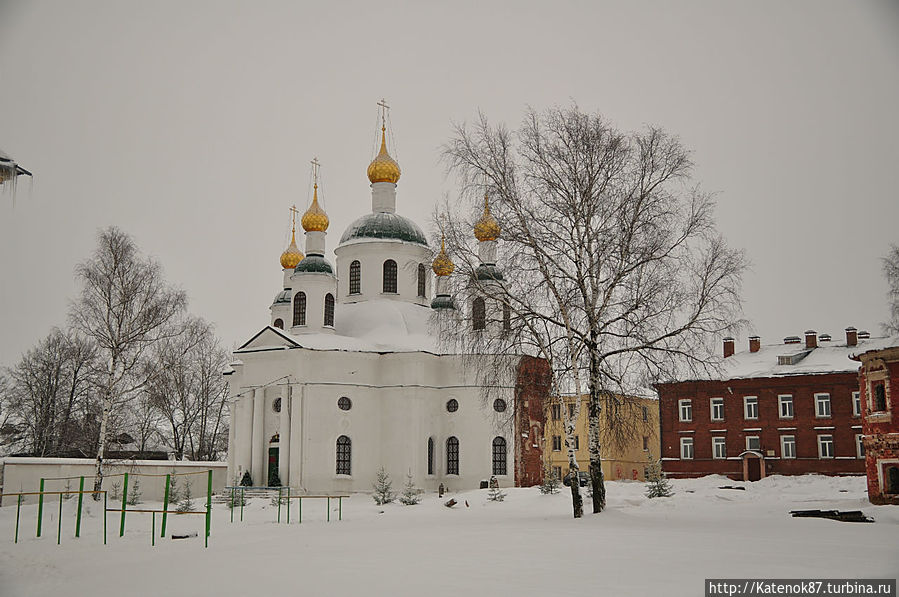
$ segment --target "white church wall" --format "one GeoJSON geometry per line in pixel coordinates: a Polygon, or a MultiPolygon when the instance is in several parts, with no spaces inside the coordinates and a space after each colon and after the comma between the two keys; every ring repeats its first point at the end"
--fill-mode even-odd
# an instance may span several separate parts
{"type": "Polygon", "coordinates": [[[302,291],[306,293],[306,323],[302,326],[294,326],[292,314],[293,306],[290,307],[291,313],[290,320],[286,322],[286,328],[294,335],[308,333],[333,333],[333,326],[324,326],[324,307],[326,294],[331,293],[335,299],[335,322],[338,315],[336,305],[338,301],[336,296],[337,286],[336,281],[332,275],[324,273],[304,272],[292,276],[292,302],[297,292],[302,291]]]}
{"type": "Polygon", "coordinates": [[[430,250],[420,245],[394,240],[374,241],[366,238],[364,241],[350,242],[335,249],[338,280],[338,293],[340,302],[351,303],[381,298],[407,301],[426,306],[430,304],[430,250]],[[388,259],[393,259],[397,264],[397,294],[386,294],[382,292],[383,286],[383,264],[388,259]],[[360,295],[349,295],[349,267],[354,260],[359,260],[361,269],[360,284],[360,295]],[[426,278],[425,297],[418,297],[418,264],[424,264],[426,269],[426,278]]]}

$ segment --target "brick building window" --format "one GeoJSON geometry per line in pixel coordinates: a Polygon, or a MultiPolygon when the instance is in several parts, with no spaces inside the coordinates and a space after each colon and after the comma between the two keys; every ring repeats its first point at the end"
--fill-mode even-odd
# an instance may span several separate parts
{"type": "Polygon", "coordinates": [[[562,467],[560,466],[553,466],[552,469],[552,473],[555,479],[560,480],[562,479],[562,467]]]}
{"type": "Polygon", "coordinates": [[[679,421],[684,422],[692,422],[692,403],[691,399],[683,399],[678,401],[679,407],[679,421]]]}
{"type": "Polygon", "coordinates": [[[861,415],[861,407],[860,392],[855,390],[852,394],[852,416],[857,417],[861,415]]]}
{"type": "Polygon", "coordinates": [[[818,449],[818,454],[819,458],[834,458],[834,444],[832,435],[817,435],[818,449]]]}
{"type": "Polygon", "coordinates": [[[886,399],[884,382],[880,381],[875,383],[872,388],[874,398],[873,409],[875,411],[886,411],[886,399]]]}
{"type": "Polygon", "coordinates": [[[855,434],[856,446],[856,457],[862,460],[865,456],[864,447],[863,443],[864,435],[862,434],[855,434]]]}
{"type": "Polygon", "coordinates": [[[551,404],[551,418],[553,421],[557,421],[561,420],[561,404],[551,404]]]}
{"type": "Polygon", "coordinates": [[[831,417],[831,406],[830,395],[827,393],[815,393],[816,417],[821,418],[827,418],[831,417]]]}
{"type": "Polygon", "coordinates": [[[713,458],[718,459],[722,459],[726,458],[726,443],[724,437],[712,437],[712,448],[713,458]]]}
{"type": "Polygon", "coordinates": [[[724,399],[719,397],[717,398],[711,398],[710,403],[711,420],[716,421],[720,421],[724,420],[724,399]]]}
{"type": "Polygon", "coordinates": [[[648,451],[649,447],[648,448],[649,439],[647,436],[643,436],[643,449],[644,451],[648,451]]]}
{"type": "Polygon", "coordinates": [[[745,396],[744,399],[744,419],[758,419],[759,414],[758,407],[758,398],[755,396],[745,396]]]}
{"type": "Polygon", "coordinates": [[[552,436],[552,450],[555,451],[561,451],[562,442],[561,440],[561,436],[557,435],[553,435],[555,436],[552,436]]]}
{"type": "Polygon", "coordinates": [[[795,436],[791,435],[784,435],[780,437],[781,443],[781,458],[786,459],[796,459],[796,449],[795,436]]]}
{"type": "Polygon", "coordinates": [[[789,419],[793,418],[794,414],[793,395],[778,395],[779,413],[779,417],[783,419],[789,419]]]}
{"type": "Polygon", "coordinates": [[[577,436],[574,436],[574,448],[575,450],[579,450],[579,436],[575,435],[577,436]]]}
{"type": "Polygon", "coordinates": [[[694,459],[694,441],[692,437],[683,437],[680,439],[681,459],[694,459]]]}
{"type": "Polygon", "coordinates": [[[760,440],[759,436],[746,436],[746,450],[760,451],[761,449],[760,440]]]}

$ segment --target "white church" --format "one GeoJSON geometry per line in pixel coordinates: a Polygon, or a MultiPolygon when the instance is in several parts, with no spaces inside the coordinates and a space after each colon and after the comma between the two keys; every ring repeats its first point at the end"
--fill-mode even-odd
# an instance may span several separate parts
{"type": "MultiPolygon", "coordinates": [[[[537,484],[542,476],[543,398],[549,390],[545,363],[529,357],[502,360],[515,382],[486,396],[466,357],[441,352],[434,328],[435,318],[455,316],[450,279],[455,267],[442,246],[435,259],[421,227],[397,213],[397,186],[402,170],[389,154],[383,123],[380,151],[367,168],[371,187],[371,211],[354,221],[340,237],[334,266],[324,257],[329,219],[318,200],[317,168],[313,176],[313,200],[300,220],[305,233],[305,254],[296,246],[295,233],[280,260],[284,282],[270,309],[270,322],[234,352],[228,376],[231,420],[228,455],[228,482],[235,484],[248,471],[255,486],[270,485],[276,475],[281,485],[312,493],[370,491],[382,465],[398,487],[410,472],[417,486],[433,492],[441,483],[449,490],[471,489],[494,475],[502,486],[537,484]],[[432,293],[432,270],[437,282],[432,293]]],[[[480,268],[492,283],[503,283],[495,257],[500,228],[486,205],[474,231],[479,243],[480,268]]],[[[495,333],[484,319],[485,301],[476,298],[472,314],[473,326],[480,333],[495,333]]]]}

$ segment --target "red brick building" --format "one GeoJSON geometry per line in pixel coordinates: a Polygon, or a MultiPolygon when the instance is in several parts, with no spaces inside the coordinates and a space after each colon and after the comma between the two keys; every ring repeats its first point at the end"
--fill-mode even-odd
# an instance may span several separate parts
{"type": "Polygon", "coordinates": [[[899,393],[899,338],[893,338],[874,345],[867,350],[860,350],[855,358],[861,362],[859,384],[862,400],[862,413],[866,470],[869,500],[876,504],[899,504],[899,409],[896,404],[899,393]]]}
{"type": "Polygon", "coordinates": [[[872,341],[867,333],[848,328],[845,339],[833,340],[829,335],[808,331],[804,339],[794,336],[785,338],[783,343],[763,346],[757,336],[750,337],[748,351],[735,352],[734,339],[725,338],[722,371],[717,376],[656,384],[660,402],[661,451],[663,470],[671,477],[693,477],[717,473],[737,480],[756,480],[771,474],[800,474],[809,473],[862,475],[865,471],[861,403],[858,376],[858,363],[850,358],[872,341]]]}

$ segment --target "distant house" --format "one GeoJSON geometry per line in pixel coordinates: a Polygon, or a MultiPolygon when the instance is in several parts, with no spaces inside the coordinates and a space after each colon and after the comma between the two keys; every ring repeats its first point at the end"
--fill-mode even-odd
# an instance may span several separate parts
{"type": "Polygon", "coordinates": [[[859,378],[859,389],[861,393],[862,417],[866,470],[869,500],[876,504],[899,504],[899,409],[896,404],[899,393],[899,337],[895,337],[859,350],[853,358],[861,362],[859,378]]]}
{"type": "Polygon", "coordinates": [[[836,475],[862,475],[865,470],[861,400],[858,378],[858,363],[849,357],[874,342],[869,334],[850,327],[841,341],[834,341],[829,335],[807,330],[804,340],[797,336],[786,337],[783,343],[762,346],[759,336],[750,336],[748,351],[735,353],[734,338],[725,338],[723,370],[717,377],[656,384],[660,402],[661,447],[663,470],[671,477],[693,477],[717,473],[737,480],[757,480],[771,474],[787,475],[809,473],[836,475]]]}
{"type": "MultiPolygon", "coordinates": [[[[618,396],[616,400],[621,418],[627,421],[619,441],[615,441],[604,412],[600,418],[600,432],[603,477],[608,480],[626,479],[644,481],[649,455],[657,459],[659,452],[658,417],[659,413],[659,403],[654,397],[618,396]]],[[[568,456],[563,421],[564,414],[561,402],[553,401],[549,406],[546,414],[544,450],[544,462],[559,480],[569,473],[568,456]]],[[[575,453],[580,471],[589,471],[588,432],[588,396],[582,396],[579,414],[575,427],[575,453]]],[[[574,400],[573,396],[565,400],[574,400]]]]}

